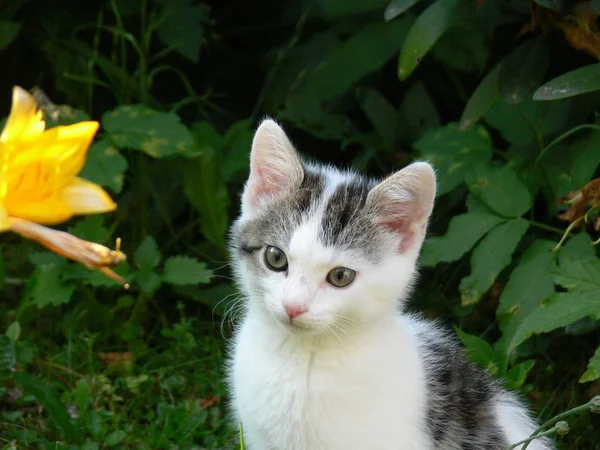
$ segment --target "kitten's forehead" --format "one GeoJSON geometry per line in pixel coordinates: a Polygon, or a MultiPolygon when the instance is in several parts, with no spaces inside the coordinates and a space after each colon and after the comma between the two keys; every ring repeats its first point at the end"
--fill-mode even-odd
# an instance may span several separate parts
{"type": "Polygon", "coordinates": [[[379,242],[379,234],[365,205],[368,193],[377,182],[352,172],[343,172],[331,167],[305,165],[303,182],[298,189],[289,193],[255,216],[241,222],[234,232],[234,237],[240,246],[259,247],[266,245],[276,245],[289,249],[293,239],[297,243],[301,237],[305,246],[320,244],[324,248],[332,247],[337,249],[358,251],[370,259],[376,259],[379,242]]]}

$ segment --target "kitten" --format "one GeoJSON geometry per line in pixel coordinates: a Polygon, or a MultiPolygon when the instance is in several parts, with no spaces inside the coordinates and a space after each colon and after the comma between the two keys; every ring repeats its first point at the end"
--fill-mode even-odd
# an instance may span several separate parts
{"type": "MultiPolygon", "coordinates": [[[[250,175],[243,193],[241,215],[232,228],[231,250],[236,276],[245,301],[243,320],[234,340],[228,376],[236,420],[242,424],[246,446],[251,450],[501,450],[529,436],[536,426],[519,402],[481,369],[468,363],[454,339],[432,324],[401,312],[416,277],[416,264],[434,202],[436,183],[433,167],[423,162],[414,163],[379,182],[353,173],[303,162],[282,129],[272,120],[263,120],[252,142],[250,175]]],[[[536,440],[529,445],[530,450],[552,449],[550,442],[536,440]]]]}

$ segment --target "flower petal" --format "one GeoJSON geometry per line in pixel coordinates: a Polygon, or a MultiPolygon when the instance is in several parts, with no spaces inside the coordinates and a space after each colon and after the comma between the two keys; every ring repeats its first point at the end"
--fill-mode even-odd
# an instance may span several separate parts
{"type": "Polygon", "coordinates": [[[62,190],[62,197],[74,214],[83,214],[102,213],[115,210],[117,206],[110,197],[100,186],[80,178],[75,178],[62,190]]]}
{"type": "Polygon", "coordinates": [[[8,215],[4,206],[0,205],[0,232],[8,231],[10,228],[11,224],[8,215]]]}
{"type": "Polygon", "coordinates": [[[55,195],[50,197],[42,198],[13,197],[9,196],[5,199],[5,205],[8,216],[15,217],[45,225],[50,225],[60,223],[69,219],[73,215],[73,211],[69,207],[63,198],[59,195],[55,195]]]}
{"type": "Polygon", "coordinates": [[[15,86],[13,90],[12,104],[11,111],[6,124],[0,136],[0,142],[6,143],[35,138],[43,132],[45,128],[42,111],[38,110],[38,106],[32,95],[22,88],[15,86]]]}

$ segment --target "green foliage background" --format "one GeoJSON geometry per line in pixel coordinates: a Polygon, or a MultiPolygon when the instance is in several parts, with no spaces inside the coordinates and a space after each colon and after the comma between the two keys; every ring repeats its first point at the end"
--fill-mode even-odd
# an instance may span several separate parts
{"type": "MultiPolygon", "coordinates": [[[[597,21],[600,3],[551,0],[326,0],[200,2],[184,0],[28,1],[4,0],[0,6],[0,118],[8,114],[12,86],[40,87],[57,106],[60,125],[91,118],[102,123],[81,176],[104,186],[119,203],[115,214],[74,219],[62,227],[77,236],[111,246],[119,236],[130,261],[116,268],[133,286],[126,292],[106,278],[8,233],[0,238],[0,447],[8,449],[168,449],[237,448],[237,430],[227,425],[226,391],[222,379],[224,349],[239,298],[231,282],[226,244],[228,226],[237,213],[239,191],[247,174],[248,153],[254,127],[265,114],[280,120],[305,156],[381,176],[420,158],[435,164],[441,189],[422,257],[422,276],[411,307],[455,326],[472,359],[526,397],[543,420],[588,401],[600,391],[600,260],[594,245],[600,197],[593,200],[586,220],[556,249],[569,223],[556,217],[565,208],[558,200],[597,177],[600,160],[600,125],[596,125],[600,84],[600,36],[597,21]]],[[[569,418],[571,433],[558,439],[560,449],[600,449],[600,420],[585,412],[569,418]]]]}

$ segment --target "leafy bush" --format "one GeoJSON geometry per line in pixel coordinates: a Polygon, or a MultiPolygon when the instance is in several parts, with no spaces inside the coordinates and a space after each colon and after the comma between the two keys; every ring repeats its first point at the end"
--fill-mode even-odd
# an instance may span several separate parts
{"type": "MultiPolygon", "coordinates": [[[[235,448],[237,432],[225,426],[226,396],[222,381],[222,352],[237,299],[227,266],[226,229],[237,212],[238,192],[247,173],[247,157],[255,121],[266,113],[283,122],[307,157],[348,165],[379,177],[415,159],[429,159],[437,169],[440,188],[429,237],[422,252],[422,276],[412,306],[455,326],[472,359],[526,395],[544,420],[590,400],[600,388],[600,261],[595,245],[600,227],[599,163],[600,129],[596,116],[600,85],[599,2],[496,0],[322,0],[279,2],[221,2],[213,6],[189,0],[110,0],[91,3],[13,0],[0,5],[0,49],[2,61],[0,104],[9,105],[10,86],[41,87],[56,106],[46,101],[44,108],[50,126],[97,118],[102,127],[90,151],[82,176],[107,188],[120,205],[116,213],[71,220],[65,228],[78,237],[108,245],[120,236],[130,261],[115,269],[132,285],[126,292],[109,279],[9,234],[2,235],[0,326],[0,418],[0,442],[8,448],[63,448],[235,448]]],[[[559,439],[561,449],[589,449],[598,444],[598,417],[583,412],[568,418],[571,433],[559,439]]]]}

